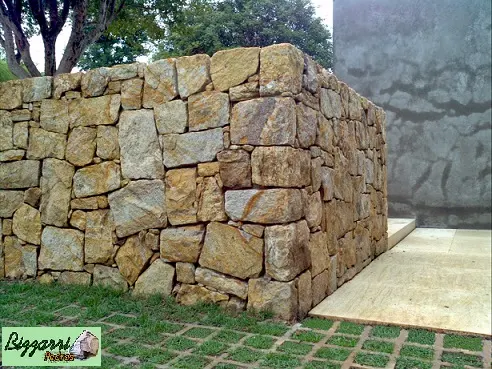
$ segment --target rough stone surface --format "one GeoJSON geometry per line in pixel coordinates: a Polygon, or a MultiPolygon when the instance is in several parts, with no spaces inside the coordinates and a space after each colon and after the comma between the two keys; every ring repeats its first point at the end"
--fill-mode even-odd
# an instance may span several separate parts
{"type": "Polygon", "coordinates": [[[299,274],[307,269],[310,265],[310,261],[308,249],[309,241],[309,229],[305,220],[285,225],[278,225],[266,227],[264,236],[265,242],[265,262],[267,275],[277,280],[286,282],[292,280],[299,274]]]}
{"type": "Polygon", "coordinates": [[[29,122],[18,122],[13,125],[13,135],[12,137],[14,146],[15,146],[22,149],[27,149],[28,147],[29,122]]]}
{"type": "Polygon", "coordinates": [[[120,158],[120,150],[118,140],[118,128],[111,126],[97,126],[97,132],[96,141],[97,145],[96,154],[99,158],[107,160],[112,160],[120,158]]]}
{"type": "Polygon", "coordinates": [[[341,112],[342,108],[340,95],[336,92],[332,90],[322,88],[320,91],[321,112],[325,115],[325,117],[329,119],[334,118],[341,118],[341,112]]]}
{"type": "Polygon", "coordinates": [[[222,91],[226,91],[230,88],[238,85],[246,81],[248,77],[252,76],[257,72],[259,65],[259,58],[260,48],[255,47],[253,48],[240,48],[236,49],[219,51],[214,54],[211,59],[211,76],[215,89],[222,91]]]}
{"type": "Polygon", "coordinates": [[[24,204],[16,210],[13,217],[13,225],[12,229],[14,234],[20,239],[28,243],[36,245],[40,245],[41,235],[41,219],[39,211],[27,204],[24,204]]]}
{"type": "Polygon", "coordinates": [[[142,273],[135,283],[135,287],[133,291],[134,295],[143,295],[148,296],[157,294],[166,296],[171,295],[175,273],[175,268],[171,265],[166,263],[160,259],[157,259],[142,273]]]}
{"type": "Polygon", "coordinates": [[[297,94],[301,92],[302,84],[302,75],[304,67],[304,58],[302,52],[290,44],[278,44],[262,48],[260,54],[260,94],[263,96],[277,95],[285,92],[289,92],[293,94],[297,94]]]}
{"type": "Polygon", "coordinates": [[[325,270],[329,268],[330,258],[327,247],[327,238],[326,233],[322,232],[311,233],[308,247],[311,263],[311,274],[313,278],[325,270]]]}
{"type": "Polygon", "coordinates": [[[269,98],[261,98],[237,103],[232,110],[231,119],[231,144],[237,144],[264,145],[294,145],[296,133],[296,109],[295,102],[292,98],[284,97],[273,97],[269,98]]]}
{"type": "Polygon", "coordinates": [[[76,197],[85,197],[97,195],[112,191],[120,187],[120,166],[113,162],[105,162],[93,165],[77,170],[73,178],[74,193],[76,197]]]}
{"type": "Polygon", "coordinates": [[[110,267],[96,264],[94,268],[93,277],[93,284],[96,286],[100,286],[109,287],[117,290],[128,291],[128,285],[126,281],[117,268],[110,267]]]}
{"type": "Polygon", "coordinates": [[[0,218],[10,218],[19,207],[23,204],[24,194],[22,191],[8,191],[0,190],[0,218]]]}
{"type": "Polygon", "coordinates": [[[250,82],[234,87],[230,88],[229,93],[230,101],[235,102],[247,100],[260,97],[259,90],[259,82],[250,82]]]}
{"type": "Polygon", "coordinates": [[[311,310],[312,304],[312,286],[311,288],[312,278],[309,270],[297,277],[297,285],[296,285],[298,293],[298,318],[302,319],[307,316],[308,312],[311,310]]]}
{"type": "Polygon", "coordinates": [[[198,193],[197,201],[198,199],[197,218],[198,221],[224,221],[228,219],[225,213],[224,195],[221,188],[214,177],[206,177],[197,189],[198,193]]]}
{"type": "Polygon", "coordinates": [[[63,270],[82,271],[84,262],[83,258],[84,252],[83,248],[84,234],[79,231],[71,229],[64,229],[48,226],[43,229],[41,240],[41,246],[38,261],[39,265],[39,269],[47,269],[63,271],[63,270]]]}
{"type": "Polygon", "coordinates": [[[38,186],[39,184],[40,162],[33,160],[22,160],[19,161],[0,164],[0,189],[16,189],[34,187],[38,186]]]}
{"type": "Polygon", "coordinates": [[[76,272],[64,271],[59,275],[58,279],[58,283],[64,284],[89,286],[91,283],[91,274],[84,272],[76,272]]]}
{"type": "Polygon", "coordinates": [[[17,108],[22,106],[22,84],[20,80],[13,80],[0,83],[0,109],[6,109],[8,110],[17,108]]]}
{"type": "Polygon", "coordinates": [[[311,195],[308,195],[307,203],[305,210],[305,217],[309,228],[313,228],[321,225],[323,213],[323,204],[319,190],[311,195]]]}
{"type": "Polygon", "coordinates": [[[313,306],[319,304],[327,295],[328,288],[330,283],[330,274],[328,270],[326,270],[314,277],[311,284],[312,288],[312,302],[313,306]]]}
{"type": "Polygon", "coordinates": [[[66,160],[76,166],[84,166],[91,163],[96,149],[96,136],[97,132],[95,128],[81,127],[75,127],[69,135],[66,150],[66,160]]]}
{"type": "Polygon", "coordinates": [[[211,82],[210,71],[210,56],[203,54],[199,54],[192,56],[185,56],[177,59],[176,66],[178,77],[178,88],[180,97],[185,98],[198,92],[204,91],[206,86],[211,82]]]}
{"type": "Polygon", "coordinates": [[[229,275],[243,279],[248,278],[258,277],[263,267],[263,240],[259,238],[252,236],[234,227],[219,223],[213,222],[208,225],[203,248],[200,256],[199,263],[201,266],[229,275]]]}
{"type": "Polygon", "coordinates": [[[86,126],[109,125],[115,124],[119,116],[119,112],[121,100],[120,94],[110,95],[86,99],[74,99],[69,102],[69,111],[70,127],[86,126]]]}
{"type": "Polygon", "coordinates": [[[137,111],[124,111],[121,115],[119,125],[119,141],[122,173],[125,178],[136,179],[155,179],[162,178],[164,174],[164,168],[162,162],[162,155],[159,144],[155,125],[153,112],[149,110],[141,110],[137,111]]]}
{"type": "Polygon", "coordinates": [[[25,154],[25,150],[10,150],[6,151],[0,152],[0,162],[15,161],[23,159],[23,158],[25,154]]]}
{"type": "Polygon", "coordinates": [[[161,257],[169,261],[174,262],[197,263],[202,247],[205,231],[205,227],[201,224],[196,226],[190,226],[162,229],[160,236],[160,253],[161,257]]]}
{"type": "Polygon", "coordinates": [[[116,255],[115,260],[119,270],[122,275],[130,285],[134,284],[140,274],[144,269],[149,260],[152,255],[152,251],[145,247],[145,246],[140,240],[138,236],[132,236],[127,239],[124,245],[120,247],[116,255]]]}
{"type": "Polygon", "coordinates": [[[92,263],[107,264],[111,259],[113,252],[113,237],[114,225],[111,212],[108,210],[97,210],[97,211],[86,212],[85,243],[85,263],[92,263]]]}
{"type": "Polygon", "coordinates": [[[218,162],[210,162],[208,163],[204,163],[198,164],[198,176],[205,177],[209,176],[213,176],[219,173],[220,169],[220,163],[218,162]]]}
{"type": "Polygon", "coordinates": [[[80,210],[76,210],[71,213],[70,220],[69,222],[71,226],[80,230],[83,231],[86,229],[87,217],[86,213],[80,210]]]}
{"type": "Polygon", "coordinates": [[[81,80],[81,85],[82,95],[85,97],[90,97],[101,96],[105,91],[109,81],[110,81],[109,68],[103,68],[100,68],[88,71],[88,72],[83,74],[81,80]]]}
{"type": "Polygon", "coordinates": [[[226,276],[222,274],[209,269],[198,267],[195,273],[195,278],[196,282],[212,288],[220,292],[221,292],[238,296],[239,298],[246,299],[248,295],[248,285],[246,282],[233,278],[226,276]]]}
{"type": "Polygon", "coordinates": [[[47,99],[51,97],[52,89],[53,77],[48,76],[44,77],[38,77],[22,80],[23,88],[23,92],[22,94],[23,98],[23,102],[31,102],[40,101],[43,99],[47,99]]]}
{"type": "Polygon", "coordinates": [[[188,169],[181,169],[171,170],[166,173],[166,206],[169,222],[173,225],[196,223],[197,219],[196,215],[197,211],[195,203],[196,199],[196,169],[192,168],[188,169]]]}
{"type": "Polygon", "coordinates": [[[190,96],[188,100],[189,120],[189,131],[196,131],[225,126],[229,123],[229,99],[228,94],[215,91],[208,91],[190,96]]]}
{"type": "Polygon", "coordinates": [[[299,145],[303,148],[308,148],[314,145],[316,139],[318,120],[318,115],[317,111],[301,103],[296,105],[297,119],[297,137],[299,141],[299,145]]]}
{"type": "Polygon", "coordinates": [[[187,103],[180,100],[175,100],[166,103],[154,106],[154,115],[157,129],[159,134],[169,134],[176,133],[174,134],[184,133],[188,124],[188,118],[187,103]]]}
{"type": "Polygon", "coordinates": [[[55,76],[53,82],[53,99],[60,99],[62,95],[71,90],[76,90],[80,87],[81,83],[82,71],[77,73],[68,73],[60,74],[55,76]]]}
{"type": "Polygon", "coordinates": [[[177,294],[176,299],[177,302],[184,305],[193,305],[199,303],[217,304],[218,303],[226,302],[229,300],[229,296],[218,292],[212,291],[204,287],[196,285],[182,284],[177,294]]]}
{"type": "Polygon", "coordinates": [[[51,157],[52,158],[64,159],[67,135],[47,131],[41,128],[31,128],[29,134],[30,135],[27,153],[27,159],[42,159],[51,157]]]}
{"type": "Polygon", "coordinates": [[[5,277],[17,279],[27,277],[32,277],[36,276],[37,270],[37,247],[30,245],[22,245],[16,237],[7,236],[4,240],[3,250],[4,252],[4,271],[5,277]]]}
{"type": "Polygon", "coordinates": [[[247,309],[250,310],[257,311],[264,310],[271,311],[278,317],[285,320],[293,320],[297,318],[298,310],[298,292],[295,286],[295,282],[285,282],[269,281],[261,278],[259,279],[249,279],[248,300],[247,309]]]}
{"type": "Polygon", "coordinates": [[[164,165],[169,168],[186,165],[212,161],[216,158],[217,153],[224,148],[222,128],[213,129],[199,132],[192,132],[179,135],[169,135],[163,136],[162,142],[163,150],[163,157],[164,165]]]}
{"type": "Polygon", "coordinates": [[[249,153],[243,150],[224,150],[217,155],[220,165],[220,175],[223,185],[230,188],[246,188],[251,187],[252,183],[251,175],[251,165],[249,153]]]}
{"type": "Polygon", "coordinates": [[[69,119],[68,102],[65,100],[50,100],[46,99],[41,102],[40,120],[40,124],[42,128],[48,131],[64,134],[67,134],[69,127],[69,119]]]}
{"type": "Polygon", "coordinates": [[[40,186],[41,190],[41,200],[40,205],[41,219],[42,223],[62,227],[66,225],[68,218],[69,207],[72,187],[72,180],[75,170],[73,166],[67,162],[55,159],[45,159],[43,162],[42,174],[40,186]]]}
{"type": "Polygon", "coordinates": [[[123,109],[128,110],[141,109],[142,105],[143,87],[143,81],[140,79],[131,79],[121,82],[121,105],[123,109]]]}
{"type": "Polygon", "coordinates": [[[256,147],[251,156],[252,176],[253,183],[262,186],[287,187],[300,187],[309,185],[311,180],[310,173],[310,163],[311,159],[310,152],[306,150],[294,149],[290,147],[256,147]]]}
{"type": "Polygon", "coordinates": [[[176,278],[177,282],[185,283],[190,284],[194,284],[195,282],[195,265],[191,263],[187,263],[177,262],[176,265],[176,278]]]}
{"type": "Polygon", "coordinates": [[[231,219],[236,221],[240,220],[266,224],[279,223],[284,223],[299,220],[303,214],[302,197],[300,191],[295,189],[278,189],[260,190],[252,189],[250,190],[242,190],[226,191],[225,196],[225,209],[227,214],[231,219]]]}

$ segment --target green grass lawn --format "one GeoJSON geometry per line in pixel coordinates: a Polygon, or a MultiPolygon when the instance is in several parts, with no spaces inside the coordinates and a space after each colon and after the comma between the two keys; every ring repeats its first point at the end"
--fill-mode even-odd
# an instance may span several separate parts
{"type": "MultiPolygon", "coordinates": [[[[217,369],[257,368],[340,369],[342,365],[378,368],[386,367],[392,361],[397,369],[431,369],[436,355],[435,345],[437,334],[419,329],[405,330],[399,327],[373,326],[313,318],[309,318],[294,326],[275,320],[267,313],[247,313],[233,314],[218,307],[209,305],[180,306],[171,298],[155,297],[134,299],[131,295],[96,287],[64,286],[55,284],[47,286],[29,282],[17,283],[2,281],[0,285],[0,326],[100,326],[102,330],[102,368],[156,368],[160,367],[194,369],[212,368],[217,369]],[[407,337],[406,342],[396,344],[399,337],[407,337]]],[[[481,368],[485,365],[482,355],[485,341],[481,338],[451,334],[443,336],[444,353],[438,358],[447,367],[465,367],[481,368]]]]}

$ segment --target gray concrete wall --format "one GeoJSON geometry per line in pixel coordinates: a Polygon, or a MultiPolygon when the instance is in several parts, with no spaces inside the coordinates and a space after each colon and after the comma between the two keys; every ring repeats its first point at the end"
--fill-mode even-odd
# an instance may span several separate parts
{"type": "Polygon", "coordinates": [[[334,28],[335,74],[359,92],[384,108],[387,112],[389,216],[417,216],[417,225],[427,227],[490,228],[491,222],[491,0],[447,0],[433,1],[411,0],[334,0],[334,28]]]}

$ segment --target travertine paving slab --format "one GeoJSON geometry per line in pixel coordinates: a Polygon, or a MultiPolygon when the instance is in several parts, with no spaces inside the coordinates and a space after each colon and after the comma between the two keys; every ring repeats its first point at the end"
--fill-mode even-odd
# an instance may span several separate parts
{"type": "Polygon", "coordinates": [[[396,245],[416,228],[416,223],[415,219],[405,218],[388,218],[388,249],[390,249],[396,245]]]}
{"type": "Polygon", "coordinates": [[[403,326],[416,326],[439,330],[465,332],[486,335],[492,335],[491,268],[491,230],[476,230],[419,229],[415,230],[391,250],[379,257],[351,281],[347,283],[313,309],[309,315],[382,324],[395,324],[403,326]]]}

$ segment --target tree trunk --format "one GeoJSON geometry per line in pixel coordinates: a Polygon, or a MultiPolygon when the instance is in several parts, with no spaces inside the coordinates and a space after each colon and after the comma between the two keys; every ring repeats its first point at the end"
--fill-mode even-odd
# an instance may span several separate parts
{"type": "Polygon", "coordinates": [[[56,59],[55,48],[56,38],[46,37],[47,38],[43,38],[44,48],[45,61],[45,65],[44,72],[46,76],[52,76],[55,74],[56,70],[56,59]]]}

